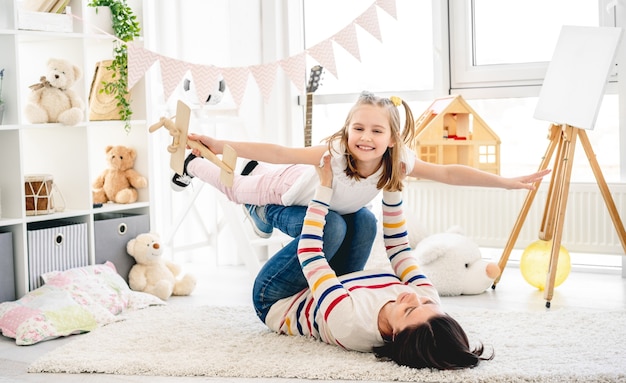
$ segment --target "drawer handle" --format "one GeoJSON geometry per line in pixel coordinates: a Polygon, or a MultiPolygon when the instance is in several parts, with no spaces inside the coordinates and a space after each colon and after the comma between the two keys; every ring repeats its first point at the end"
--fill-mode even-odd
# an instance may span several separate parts
{"type": "Polygon", "coordinates": [[[126,223],[121,223],[118,227],[118,234],[121,235],[125,235],[127,232],[128,228],[126,223]]]}
{"type": "Polygon", "coordinates": [[[57,245],[61,245],[64,241],[64,235],[62,233],[58,233],[55,238],[55,244],[57,245]]]}

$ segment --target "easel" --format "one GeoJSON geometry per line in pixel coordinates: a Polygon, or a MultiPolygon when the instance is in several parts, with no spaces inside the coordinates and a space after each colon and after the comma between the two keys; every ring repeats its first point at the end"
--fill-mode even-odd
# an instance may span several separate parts
{"type": "MultiPolygon", "coordinates": [[[[552,242],[544,296],[548,309],[552,300],[564,224],[576,143],[578,138],[581,142],[624,250],[626,251],[626,232],[587,136],[585,129],[593,129],[606,84],[615,56],[622,32],[620,28],[579,27],[563,26],[558,42],[543,83],[535,115],[536,118],[553,122],[548,137],[550,142],[538,170],[546,169],[556,149],[555,160],[539,235],[540,239],[552,242]]],[[[529,211],[539,186],[537,181],[534,189],[529,191],[499,262],[501,274],[493,283],[493,289],[500,280],[510,254],[529,211]]]]}
{"type": "MultiPolygon", "coordinates": [[[[590,164],[613,223],[620,239],[622,246],[626,253],[626,233],[612,197],[588,138],[585,130],[567,125],[561,125],[551,124],[549,135],[550,142],[538,170],[546,169],[556,149],[556,155],[539,234],[541,240],[552,241],[551,255],[544,293],[547,308],[549,308],[553,293],[566,209],[569,191],[569,187],[577,138],[579,138],[590,164]]],[[[502,273],[493,283],[494,289],[501,277],[508,260],[537,192],[540,183],[536,183],[535,189],[529,191],[498,264],[502,273]]]]}

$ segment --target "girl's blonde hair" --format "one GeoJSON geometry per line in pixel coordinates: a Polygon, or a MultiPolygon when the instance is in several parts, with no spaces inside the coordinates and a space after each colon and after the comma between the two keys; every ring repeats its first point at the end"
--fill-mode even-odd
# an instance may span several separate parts
{"type": "Polygon", "coordinates": [[[356,167],[356,162],[353,155],[348,148],[348,135],[349,125],[355,112],[363,105],[371,105],[383,108],[388,112],[391,131],[391,142],[395,143],[393,147],[388,147],[382,158],[382,174],[377,184],[377,188],[387,191],[402,191],[403,183],[405,169],[401,166],[401,156],[408,143],[412,141],[415,134],[413,114],[407,103],[403,100],[397,97],[385,98],[376,96],[372,93],[368,92],[362,92],[359,98],[348,114],[342,128],[338,131],[326,139],[328,144],[329,150],[334,150],[331,143],[338,139],[345,151],[347,166],[345,170],[346,175],[352,179],[361,180],[356,167]],[[405,120],[404,129],[400,129],[401,120],[398,107],[401,103],[405,110],[405,120]]]}

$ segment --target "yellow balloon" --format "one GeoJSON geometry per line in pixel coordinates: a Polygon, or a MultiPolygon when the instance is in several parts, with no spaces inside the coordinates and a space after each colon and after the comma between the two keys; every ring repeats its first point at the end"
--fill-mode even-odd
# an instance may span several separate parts
{"type": "MultiPolygon", "coordinates": [[[[550,259],[552,245],[552,241],[539,240],[530,244],[524,251],[521,257],[520,264],[520,269],[523,277],[529,284],[541,290],[545,289],[550,259]]],[[[557,268],[555,279],[555,288],[563,283],[567,278],[571,269],[571,261],[569,253],[563,246],[560,246],[557,268]]]]}

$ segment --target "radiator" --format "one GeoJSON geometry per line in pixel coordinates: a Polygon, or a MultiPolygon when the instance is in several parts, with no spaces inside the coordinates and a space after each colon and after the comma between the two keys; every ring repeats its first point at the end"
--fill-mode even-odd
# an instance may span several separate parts
{"type": "MultiPolygon", "coordinates": [[[[452,225],[460,225],[466,233],[482,247],[504,248],[509,238],[528,192],[524,190],[510,190],[486,188],[452,186],[426,181],[409,181],[404,191],[405,211],[409,214],[415,214],[428,230],[432,232],[444,231],[452,225]]],[[[607,254],[625,254],[597,183],[571,183],[566,210],[562,241],[562,245],[570,252],[607,254]]],[[[515,249],[523,249],[537,239],[542,220],[549,183],[543,183],[539,189],[515,244],[515,249]]],[[[626,222],[626,184],[608,184],[622,222],[626,222]]]]}

